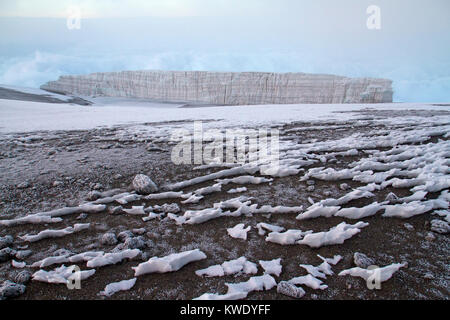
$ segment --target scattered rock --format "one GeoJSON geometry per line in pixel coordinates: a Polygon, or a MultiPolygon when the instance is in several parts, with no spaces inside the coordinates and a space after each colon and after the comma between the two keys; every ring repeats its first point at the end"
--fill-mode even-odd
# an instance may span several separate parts
{"type": "Polygon", "coordinates": [[[315,185],[315,181],[313,180],[308,180],[306,181],[307,185],[311,186],[314,185],[315,185]]]}
{"type": "Polygon", "coordinates": [[[20,189],[25,189],[30,187],[30,183],[26,181],[24,182],[23,182],[17,185],[17,188],[20,189]]]}
{"type": "Polygon", "coordinates": [[[27,271],[28,270],[24,270],[20,272],[15,276],[15,277],[14,281],[19,284],[27,284],[30,280],[32,276],[31,272],[27,271]]]}
{"type": "Polygon", "coordinates": [[[97,191],[92,191],[90,192],[89,192],[86,198],[89,201],[94,201],[100,198],[101,197],[101,193],[97,191]]]}
{"type": "Polygon", "coordinates": [[[277,292],[284,295],[294,298],[298,298],[297,299],[301,298],[305,295],[305,291],[300,287],[298,287],[286,281],[281,281],[277,286],[277,292]]]}
{"type": "Polygon", "coordinates": [[[450,228],[449,224],[445,221],[437,219],[435,219],[431,221],[431,231],[441,234],[445,234],[449,233],[450,229],[450,228]]]}
{"type": "Polygon", "coordinates": [[[88,214],[84,213],[81,214],[75,219],[79,220],[83,220],[87,218],[88,216],[88,214]]]}
{"type": "Polygon", "coordinates": [[[54,186],[52,187],[58,187],[64,184],[62,181],[54,181],[52,185],[54,186]]]}
{"type": "Polygon", "coordinates": [[[350,189],[350,187],[347,183],[343,183],[339,185],[340,189],[344,191],[350,189]]]}
{"type": "Polygon", "coordinates": [[[315,187],[311,185],[312,186],[308,186],[307,189],[308,192],[312,192],[315,191],[315,187]]]}
{"type": "Polygon", "coordinates": [[[141,252],[141,258],[143,261],[147,261],[153,256],[148,252],[141,252]]]}
{"type": "Polygon", "coordinates": [[[157,212],[171,213],[177,213],[180,211],[180,207],[175,203],[171,203],[173,204],[163,204],[162,206],[158,206],[158,205],[153,207],[153,210],[157,212]]]}
{"type": "Polygon", "coordinates": [[[121,250],[128,249],[142,249],[146,247],[146,243],[144,238],[141,236],[137,236],[139,237],[131,237],[126,239],[124,243],[119,245],[119,246],[123,246],[121,250]]]}
{"type": "Polygon", "coordinates": [[[8,280],[4,282],[0,288],[0,299],[16,298],[24,293],[26,289],[25,285],[15,283],[8,280]]]}
{"type": "Polygon", "coordinates": [[[146,229],[144,228],[140,228],[138,229],[134,229],[132,230],[133,234],[142,235],[146,233],[146,229]]]}
{"type": "Polygon", "coordinates": [[[121,206],[115,206],[113,207],[109,207],[108,209],[108,213],[112,215],[118,215],[126,213],[123,211],[123,207],[121,206]]]}
{"type": "Polygon", "coordinates": [[[423,278],[428,280],[432,280],[435,279],[434,275],[431,273],[426,273],[423,278]]]}
{"type": "Polygon", "coordinates": [[[158,191],[158,188],[154,182],[147,176],[142,174],[139,174],[135,176],[135,177],[132,184],[135,191],[140,194],[148,194],[153,193],[158,191]]]}
{"type": "Polygon", "coordinates": [[[432,242],[430,241],[434,241],[436,238],[436,237],[432,232],[428,232],[426,236],[425,237],[426,240],[432,242]]]}
{"type": "Polygon", "coordinates": [[[114,233],[106,233],[102,236],[101,240],[101,244],[106,245],[114,245],[118,243],[118,240],[114,233]]]}
{"type": "Polygon", "coordinates": [[[353,260],[354,260],[354,264],[358,267],[366,269],[370,266],[375,265],[375,261],[364,254],[357,252],[355,252],[353,260]]]}
{"type": "Polygon", "coordinates": [[[120,174],[115,174],[114,176],[113,174],[113,179],[118,180],[122,178],[123,176],[120,174]]]}
{"type": "Polygon", "coordinates": [[[93,185],[92,189],[96,191],[101,190],[103,189],[103,185],[99,183],[97,183],[93,185]]]}
{"type": "Polygon", "coordinates": [[[2,249],[8,247],[12,245],[14,240],[12,236],[10,235],[6,235],[8,236],[0,237],[0,249],[2,249]]]}
{"type": "Polygon", "coordinates": [[[414,230],[414,226],[408,223],[404,223],[404,226],[407,230],[412,231],[414,230]]]}
{"type": "Polygon", "coordinates": [[[133,232],[132,232],[128,230],[124,231],[123,231],[118,234],[118,237],[117,237],[120,242],[125,242],[126,240],[126,239],[134,237],[134,236],[133,232]]]}
{"type": "Polygon", "coordinates": [[[11,248],[8,247],[1,250],[0,251],[0,263],[5,262],[10,260],[15,257],[16,251],[11,249],[11,248]]]}

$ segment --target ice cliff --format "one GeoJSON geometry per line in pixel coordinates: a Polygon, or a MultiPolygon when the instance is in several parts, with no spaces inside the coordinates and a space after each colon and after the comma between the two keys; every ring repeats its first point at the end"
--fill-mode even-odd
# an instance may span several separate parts
{"type": "Polygon", "coordinates": [[[377,103],[392,102],[392,81],[385,79],[363,78],[350,78],[332,75],[297,73],[273,73],[251,72],[234,73],[228,72],[178,71],[122,71],[124,72],[96,73],[85,75],[73,75],[61,76],[58,80],[46,83],[40,88],[48,91],[60,93],[87,96],[130,97],[151,99],[161,101],[171,101],[226,105],[285,104],[308,103],[377,103]]]}

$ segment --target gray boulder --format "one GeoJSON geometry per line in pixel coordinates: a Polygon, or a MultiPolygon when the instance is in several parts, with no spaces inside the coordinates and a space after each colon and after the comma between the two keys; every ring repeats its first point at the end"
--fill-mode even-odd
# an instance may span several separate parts
{"type": "Polygon", "coordinates": [[[102,236],[101,240],[101,244],[104,245],[114,245],[118,243],[118,240],[114,233],[106,233],[102,236]]]}
{"type": "Polygon", "coordinates": [[[15,257],[16,251],[11,249],[11,248],[8,247],[1,250],[0,251],[0,263],[5,262],[10,260],[15,257]]]}
{"type": "Polygon", "coordinates": [[[12,245],[14,240],[12,236],[10,235],[6,235],[8,236],[0,237],[0,249],[2,249],[8,247],[12,245]]]}
{"type": "Polygon", "coordinates": [[[132,184],[135,191],[139,194],[148,194],[153,193],[158,191],[158,188],[156,184],[147,176],[142,174],[139,174],[135,176],[135,177],[132,184]]]}
{"type": "Polygon", "coordinates": [[[294,298],[298,298],[297,299],[301,298],[305,295],[305,291],[300,287],[298,287],[286,281],[281,281],[277,286],[277,292],[284,295],[294,298]]]}
{"type": "Polygon", "coordinates": [[[358,267],[366,269],[370,266],[375,265],[375,261],[364,254],[357,252],[354,255],[354,264],[358,267]]]}
{"type": "Polygon", "coordinates": [[[450,229],[450,228],[449,224],[445,221],[437,219],[435,219],[431,221],[431,231],[441,234],[445,234],[449,233],[450,229]]]}
{"type": "Polygon", "coordinates": [[[21,295],[25,292],[26,288],[26,286],[21,284],[19,284],[9,281],[5,281],[1,287],[0,288],[0,298],[3,299],[15,298],[21,295]]]}
{"type": "Polygon", "coordinates": [[[120,242],[125,242],[126,240],[126,239],[134,237],[134,236],[133,232],[132,232],[128,230],[124,231],[123,231],[118,234],[118,237],[117,237],[120,242]]]}
{"type": "Polygon", "coordinates": [[[26,270],[19,272],[15,277],[15,282],[19,284],[27,284],[30,280],[32,276],[31,272],[30,272],[26,270]]]}
{"type": "Polygon", "coordinates": [[[153,207],[154,211],[159,212],[163,212],[167,214],[170,213],[178,213],[180,210],[180,208],[178,204],[174,203],[170,204],[164,204],[160,206],[157,205],[153,207]]]}
{"type": "Polygon", "coordinates": [[[109,207],[108,209],[108,213],[112,215],[119,215],[124,213],[123,208],[122,206],[115,206],[113,207],[109,207]]]}

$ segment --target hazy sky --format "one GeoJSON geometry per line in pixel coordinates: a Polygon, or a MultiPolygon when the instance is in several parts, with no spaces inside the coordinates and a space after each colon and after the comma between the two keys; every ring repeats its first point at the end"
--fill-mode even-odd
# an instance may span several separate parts
{"type": "Polygon", "coordinates": [[[300,72],[331,73],[350,76],[386,77],[394,80],[395,101],[450,102],[450,0],[304,0],[133,0],[129,1],[111,0],[57,0],[0,0],[0,83],[33,86],[38,86],[63,74],[140,69],[241,71],[300,72]],[[366,23],[369,16],[365,10],[371,5],[377,5],[381,10],[381,30],[368,30],[366,23]],[[66,27],[71,6],[81,11],[81,28],[70,30],[66,27]]]}

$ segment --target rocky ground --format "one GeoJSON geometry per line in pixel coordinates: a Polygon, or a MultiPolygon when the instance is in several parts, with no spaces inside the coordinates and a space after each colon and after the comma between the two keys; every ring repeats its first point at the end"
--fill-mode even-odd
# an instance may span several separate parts
{"type": "MultiPolygon", "coordinates": [[[[302,299],[449,299],[450,278],[449,255],[450,243],[447,233],[431,232],[431,221],[438,218],[430,212],[407,219],[381,217],[381,213],[362,219],[370,225],[342,244],[326,246],[316,249],[303,245],[281,245],[268,242],[253,228],[248,234],[247,240],[233,239],[226,232],[240,222],[253,227],[261,221],[291,229],[325,231],[345,220],[337,217],[296,220],[297,213],[232,217],[224,217],[193,225],[178,225],[168,217],[144,222],[141,216],[126,214],[119,209],[112,210],[120,204],[107,204],[107,209],[99,213],[66,215],[61,222],[49,224],[29,224],[7,227],[1,225],[0,283],[4,282],[2,289],[3,296],[24,299],[106,299],[98,294],[110,283],[133,278],[132,267],[155,256],[162,257],[169,254],[199,248],[207,255],[207,259],[189,264],[177,272],[140,276],[132,290],[116,293],[113,299],[193,299],[205,293],[226,293],[225,283],[246,281],[250,276],[241,274],[216,278],[202,278],[194,274],[196,270],[244,256],[250,261],[282,259],[283,270],[276,282],[307,274],[298,264],[319,265],[322,261],[316,256],[331,257],[340,254],[343,258],[333,269],[334,275],[321,280],[329,287],[324,290],[316,290],[303,286],[306,293],[302,299]],[[63,284],[52,284],[31,280],[31,275],[40,269],[29,266],[45,257],[90,251],[111,251],[121,244],[121,248],[139,249],[143,252],[136,258],[98,269],[93,276],[83,281],[80,290],[70,290],[63,284]],[[368,255],[378,267],[406,261],[407,265],[382,284],[381,290],[369,290],[364,279],[337,275],[341,271],[355,266],[354,255],[358,252],[368,255]],[[30,243],[19,238],[26,234],[35,234],[45,229],[63,229],[77,223],[90,223],[90,227],[86,230],[59,238],[52,238],[30,243]],[[27,263],[24,268],[13,267],[12,260],[27,263]]],[[[126,126],[81,131],[37,132],[4,135],[0,141],[0,220],[9,219],[65,207],[74,207],[86,202],[96,194],[91,191],[103,192],[114,189],[133,192],[132,182],[136,174],[146,174],[161,188],[170,183],[178,182],[221,170],[217,168],[195,170],[193,165],[173,165],[170,156],[172,146],[169,140],[137,133],[126,126]]],[[[285,177],[275,177],[272,182],[255,185],[247,184],[245,194],[229,195],[227,190],[243,186],[232,184],[224,185],[222,191],[210,194],[197,204],[182,204],[181,199],[141,200],[123,205],[123,210],[140,205],[151,206],[176,203],[180,209],[179,215],[188,210],[197,210],[211,207],[216,203],[241,195],[254,197],[254,202],[263,205],[302,206],[307,209],[314,202],[329,198],[338,198],[365,184],[348,179],[325,181],[318,179],[301,180],[304,171],[285,177]]],[[[397,130],[409,131],[413,137],[417,128],[403,124],[386,124],[378,119],[404,117],[405,113],[370,111],[362,112],[359,121],[328,123],[321,125],[301,122],[280,126],[282,140],[296,143],[334,141],[366,132],[391,132],[397,130]]],[[[388,187],[375,193],[375,198],[352,200],[346,207],[361,207],[376,201],[383,202],[391,191],[399,197],[411,196],[409,189],[388,187]]],[[[327,162],[327,167],[342,169],[366,155],[361,151],[356,155],[336,156],[335,161],[327,162]]],[[[273,290],[249,293],[248,299],[291,299],[273,290]]],[[[432,119],[448,116],[450,112],[412,111],[406,115],[432,119]]],[[[411,145],[429,144],[449,140],[441,134],[411,145]]],[[[215,184],[210,181],[183,189],[184,193],[215,184]]],[[[430,193],[426,199],[436,199],[440,193],[430,193]]],[[[305,169],[323,166],[323,163],[316,163],[305,169]]],[[[85,263],[79,263],[81,270],[86,269],[85,263]]],[[[56,264],[42,269],[53,270],[56,264]]],[[[259,266],[258,276],[264,272],[259,266]]],[[[381,151],[390,149],[377,147],[381,151]]]]}

